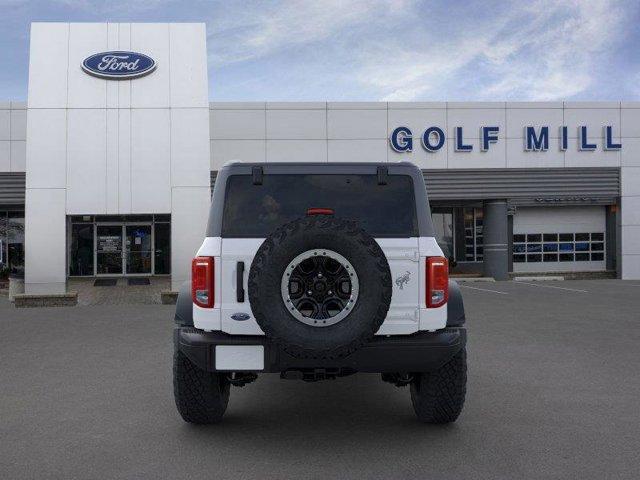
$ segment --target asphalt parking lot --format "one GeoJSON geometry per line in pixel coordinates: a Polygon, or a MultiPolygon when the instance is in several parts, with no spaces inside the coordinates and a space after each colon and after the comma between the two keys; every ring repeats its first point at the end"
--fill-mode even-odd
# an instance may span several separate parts
{"type": "Polygon", "coordinates": [[[378,375],[358,375],[333,381],[308,384],[266,375],[250,386],[232,390],[230,405],[222,425],[195,428],[182,422],[173,405],[171,378],[172,307],[145,305],[15,310],[0,296],[0,478],[14,479],[251,478],[269,479],[302,478],[422,479],[431,477],[451,479],[638,478],[640,442],[640,281],[594,280],[589,281],[465,283],[463,287],[469,332],[469,378],[467,404],[457,423],[442,428],[420,424],[414,418],[408,391],[380,382],[378,375]]]}

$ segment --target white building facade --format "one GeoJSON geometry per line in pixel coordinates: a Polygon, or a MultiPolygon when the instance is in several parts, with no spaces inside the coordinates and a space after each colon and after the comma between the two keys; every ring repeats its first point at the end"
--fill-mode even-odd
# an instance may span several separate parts
{"type": "MultiPolygon", "coordinates": [[[[640,274],[640,102],[436,102],[209,103],[205,25],[201,24],[89,24],[43,23],[32,25],[28,103],[0,102],[0,221],[5,223],[1,263],[13,271],[24,267],[27,293],[65,292],[67,279],[74,276],[171,275],[173,290],[189,277],[190,260],[202,239],[209,205],[211,182],[227,161],[264,162],[412,161],[423,170],[439,240],[460,271],[504,277],[508,272],[598,272],[636,280],[640,274]],[[153,60],[153,68],[139,78],[106,79],[82,65],[89,57],[105,53],[125,55],[131,52],[153,60]]],[[[116,73],[142,64],[119,65],[116,73]]]]}

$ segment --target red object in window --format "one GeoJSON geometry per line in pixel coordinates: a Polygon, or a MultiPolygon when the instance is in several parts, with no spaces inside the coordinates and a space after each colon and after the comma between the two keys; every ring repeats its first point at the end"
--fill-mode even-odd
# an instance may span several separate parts
{"type": "Polygon", "coordinates": [[[448,261],[445,257],[431,257],[426,259],[426,304],[427,308],[436,308],[446,304],[448,300],[448,284],[449,280],[448,261]]]}
{"type": "Polygon", "coordinates": [[[329,208],[310,208],[306,211],[308,216],[313,215],[334,215],[334,210],[329,208]]]}
{"type": "Polygon", "coordinates": [[[202,308],[212,308],[214,305],[214,257],[197,257],[192,260],[192,299],[193,303],[202,308]]]}

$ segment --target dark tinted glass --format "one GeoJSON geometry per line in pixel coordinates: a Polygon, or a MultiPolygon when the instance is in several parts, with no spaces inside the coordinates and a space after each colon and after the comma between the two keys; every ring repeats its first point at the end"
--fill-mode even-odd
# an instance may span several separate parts
{"type": "Polygon", "coordinates": [[[540,242],[542,237],[542,235],[540,234],[527,234],[527,242],[540,242]]]}
{"type": "Polygon", "coordinates": [[[591,233],[591,240],[594,241],[603,241],[604,239],[604,233],[591,233]]]}
{"type": "Polygon", "coordinates": [[[545,242],[550,241],[557,241],[558,239],[558,234],[543,234],[543,239],[545,242]]]}
{"type": "Polygon", "coordinates": [[[569,234],[560,234],[559,237],[560,241],[573,241],[573,234],[571,233],[567,233],[569,234]]]}
{"type": "Polygon", "coordinates": [[[232,175],[228,180],[223,218],[222,235],[229,237],[265,237],[280,225],[305,216],[309,208],[333,208],[336,217],[357,220],[362,228],[373,236],[388,237],[401,237],[418,236],[418,231],[412,178],[405,175],[388,175],[387,185],[378,185],[377,175],[264,175],[262,185],[254,185],[250,175],[232,175]]]}
{"type": "Polygon", "coordinates": [[[525,242],[525,235],[523,234],[514,234],[513,237],[513,242],[525,242]]]}
{"type": "Polygon", "coordinates": [[[589,233],[576,233],[575,236],[575,240],[578,241],[588,241],[590,236],[589,233]]]}

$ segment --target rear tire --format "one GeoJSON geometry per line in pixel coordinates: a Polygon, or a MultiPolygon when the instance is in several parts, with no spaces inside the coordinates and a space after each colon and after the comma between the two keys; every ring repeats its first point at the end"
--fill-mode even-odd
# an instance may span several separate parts
{"type": "Polygon", "coordinates": [[[448,363],[433,372],[423,373],[416,373],[410,388],[411,392],[411,398],[414,410],[419,420],[426,423],[441,424],[454,422],[461,413],[465,400],[467,376],[466,349],[462,348],[448,363]]]}
{"type": "Polygon", "coordinates": [[[197,424],[212,424],[220,422],[227,408],[231,385],[224,374],[207,372],[197,367],[181,351],[175,351],[173,361],[174,398],[179,413],[186,422],[197,424]]]}

